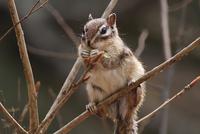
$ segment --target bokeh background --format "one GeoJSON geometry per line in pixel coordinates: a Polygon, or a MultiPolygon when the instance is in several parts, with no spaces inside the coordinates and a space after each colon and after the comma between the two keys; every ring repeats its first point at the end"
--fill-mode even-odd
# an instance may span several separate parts
{"type": "MultiPolygon", "coordinates": [[[[57,94],[71,69],[77,56],[77,50],[75,45],[58,24],[55,19],[48,10],[44,7],[28,18],[22,25],[24,32],[32,68],[34,73],[35,81],[41,81],[41,86],[39,91],[38,100],[40,121],[44,118],[54,100],[52,93],[57,94]]],[[[119,0],[119,1],[113,12],[117,14],[117,23],[121,37],[134,52],[138,45],[138,40],[143,30],[147,30],[149,34],[147,38],[145,48],[139,59],[142,61],[147,71],[161,63],[165,60],[163,50],[163,44],[161,24],[161,9],[159,0],[119,0]]],[[[0,100],[9,110],[12,115],[17,119],[27,102],[27,89],[22,66],[19,55],[15,34],[12,30],[0,43],[0,100]]],[[[172,53],[174,54],[194,40],[200,35],[200,0],[168,0],[169,8],[169,25],[172,53]]],[[[198,85],[193,89],[182,97],[170,104],[168,119],[167,134],[200,134],[200,86],[198,85]]],[[[76,35],[79,37],[83,27],[88,18],[88,14],[92,13],[93,17],[100,17],[110,0],[50,0],[49,2],[63,17],[65,22],[74,30],[76,35]]],[[[196,76],[200,74],[200,47],[182,60],[174,65],[174,72],[171,81],[170,96],[174,94],[196,76]]],[[[84,86],[82,86],[70,99],[61,110],[59,117],[54,120],[47,133],[52,133],[64,124],[68,122],[85,110],[85,106],[88,102],[84,86]]],[[[165,71],[152,79],[147,81],[147,93],[144,105],[139,113],[139,117],[146,115],[157,107],[163,102],[162,94],[166,89],[167,82],[165,76],[168,73],[165,71]]],[[[70,134],[110,134],[113,130],[112,122],[100,120],[98,117],[92,116],[70,132],[70,134]]],[[[12,24],[8,9],[6,0],[0,0],[0,35],[2,35],[12,24]]],[[[142,134],[159,134],[162,114],[158,114],[146,123],[142,134]]],[[[20,17],[24,16],[37,0],[15,0],[20,17]]],[[[0,114],[0,134],[10,134],[13,132],[9,125],[0,114]]],[[[27,116],[22,125],[27,128],[28,122],[27,116]]]]}

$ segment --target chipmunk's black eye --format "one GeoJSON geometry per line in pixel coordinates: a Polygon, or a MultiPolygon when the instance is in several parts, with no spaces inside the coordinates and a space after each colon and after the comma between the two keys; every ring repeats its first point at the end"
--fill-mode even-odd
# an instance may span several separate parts
{"type": "Polygon", "coordinates": [[[100,34],[105,34],[107,31],[107,27],[103,27],[100,32],[100,34]]]}
{"type": "Polygon", "coordinates": [[[88,32],[88,28],[84,28],[82,32],[83,35],[86,35],[84,34],[88,32]]]}

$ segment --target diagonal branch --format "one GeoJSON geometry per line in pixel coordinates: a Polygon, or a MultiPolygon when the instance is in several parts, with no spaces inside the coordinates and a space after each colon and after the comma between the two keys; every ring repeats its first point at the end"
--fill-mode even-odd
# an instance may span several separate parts
{"type": "Polygon", "coordinates": [[[109,4],[105,10],[101,17],[104,18],[108,17],[109,15],[112,11],[116,5],[118,1],[119,0],[111,0],[109,4]]]}
{"type": "Polygon", "coordinates": [[[153,111],[147,115],[137,121],[137,123],[140,123],[147,119],[152,117],[153,116],[163,108],[171,102],[173,101],[185,93],[187,92],[185,91],[188,91],[197,84],[200,80],[200,76],[197,77],[187,85],[180,91],[172,97],[171,98],[167,100],[163,103],[157,108],[153,111]]]}
{"type": "MultiPolygon", "coordinates": [[[[56,115],[65,103],[71,96],[74,92],[75,89],[77,89],[77,87],[72,89],[71,88],[74,81],[78,73],[81,66],[81,59],[79,58],[78,57],[72,69],[69,74],[60,91],[56,99],[48,112],[43,120],[39,126],[39,127],[36,132],[38,134],[38,133],[40,134],[45,133],[45,132],[48,128],[51,123],[55,117],[56,115]]],[[[116,0],[111,0],[108,6],[102,16],[105,18],[110,14],[116,4],[112,4],[116,2],[116,0]]]]}
{"type": "MultiPolygon", "coordinates": [[[[116,99],[121,97],[125,95],[131,91],[136,89],[136,88],[140,86],[140,84],[156,75],[161,72],[165,69],[167,68],[171,65],[182,59],[183,57],[187,55],[195,48],[199,46],[200,46],[200,37],[194,41],[188,46],[183,49],[175,55],[166,61],[152,69],[153,70],[149,71],[146,73],[132,85],[131,85],[128,87],[122,88],[116,91],[116,92],[109,96],[105,99],[97,104],[97,109],[101,109],[104,106],[110,104],[116,100],[116,99]]],[[[61,128],[53,134],[65,134],[71,131],[71,129],[72,129],[90,116],[93,114],[89,113],[91,112],[85,111],[63,127],[61,128]]]]}
{"type": "MultiPolygon", "coordinates": [[[[16,24],[15,30],[18,43],[19,51],[21,60],[23,65],[25,77],[27,84],[28,88],[28,92],[29,116],[29,124],[30,130],[31,132],[35,130],[38,126],[39,122],[38,111],[37,100],[36,95],[36,91],[34,79],[31,66],[29,59],[29,57],[27,51],[26,44],[23,31],[21,25],[22,24],[18,24],[17,26],[16,24]]],[[[8,5],[9,9],[13,24],[14,25],[20,21],[19,18],[14,0],[8,0],[8,5]]]]}
{"type": "Polygon", "coordinates": [[[28,17],[35,13],[37,11],[45,6],[48,1],[49,0],[45,0],[42,4],[41,2],[41,5],[38,6],[38,5],[40,2],[40,0],[38,0],[29,11],[28,13],[17,22],[11,27],[0,37],[0,41],[2,41],[15,27],[19,24],[23,22],[27,19],[28,19],[28,17]]]}
{"type": "Polygon", "coordinates": [[[13,126],[16,130],[22,134],[28,134],[28,133],[24,128],[20,126],[16,120],[12,117],[0,101],[0,113],[3,113],[8,122],[13,125],[13,126]]]}

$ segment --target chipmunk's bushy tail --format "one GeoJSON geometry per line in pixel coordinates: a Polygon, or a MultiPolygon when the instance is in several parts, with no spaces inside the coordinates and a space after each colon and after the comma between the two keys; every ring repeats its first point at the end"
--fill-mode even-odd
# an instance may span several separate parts
{"type": "Polygon", "coordinates": [[[128,120],[130,121],[121,120],[117,121],[115,130],[114,134],[138,134],[138,130],[137,132],[138,129],[136,121],[133,119],[128,120]]]}

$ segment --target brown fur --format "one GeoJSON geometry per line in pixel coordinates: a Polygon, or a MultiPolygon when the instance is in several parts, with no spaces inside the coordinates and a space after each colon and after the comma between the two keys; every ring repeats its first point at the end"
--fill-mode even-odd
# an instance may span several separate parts
{"type": "MultiPolygon", "coordinates": [[[[124,45],[124,43],[118,35],[118,30],[117,32],[116,24],[114,24],[114,31],[105,39],[100,40],[98,36],[94,39],[98,39],[91,44],[92,48],[97,49],[100,51],[104,52],[101,59],[97,62],[95,66],[88,74],[90,77],[87,81],[86,87],[89,99],[89,101],[95,103],[100,101],[114,92],[118,89],[126,86],[130,83],[135,81],[143,75],[145,71],[140,61],[136,58],[128,47],[124,45]]],[[[100,111],[97,113],[102,117],[107,117],[113,120],[116,124],[115,134],[137,134],[137,124],[134,122],[137,116],[137,112],[143,101],[145,93],[145,84],[143,83],[137,90],[124,97],[121,98],[116,102],[110,106],[106,106],[100,111]]],[[[87,33],[91,39],[97,34],[93,32],[98,30],[98,28],[105,23],[106,26],[106,19],[95,19],[89,21],[86,25],[88,32],[92,33],[87,33]]],[[[86,42],[82,41],[82,42],[79,48],[79,55],[84,49],[89,51],[92,49],[88,47],[86,42]]]]}

